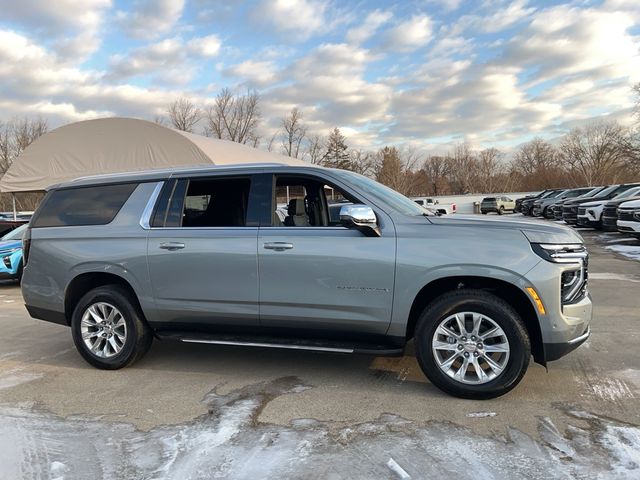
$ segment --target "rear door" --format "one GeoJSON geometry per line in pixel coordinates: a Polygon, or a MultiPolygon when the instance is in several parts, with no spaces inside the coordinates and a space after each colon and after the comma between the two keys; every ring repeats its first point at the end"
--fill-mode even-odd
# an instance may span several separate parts
{"type": "Polygon", "coordinates": [[[280,175],[274,177],[270,210],[270,218],[278,206],[287,205],[288,217],[283,223],[272,221],[261,226],[258,237],[260,316],[262,326],[274,329],[286,329],[317,334],[350,332],[384,334],[387,330],[391,319],[396,251],[395,230],[390,219],[378,211],[382,237],[369,237],[356,230],[345,228],[327,210],[336,209],[339,203],[362,203],[360,199],[346,194],[338,187],[319,177],[307,175],[280,175]]]}
{"type": "Polygon", "coordinates": [[[157,308],[156,319],[167,326],[191,328],[211,326],[242,327],[258,325],[258,298],[257,247],[258,223],[252,219],[250,200],[252,184],[252,176],[222,176],[173,179],[164,188],[154,215],[148,238],[148,267],[157,308]]]}

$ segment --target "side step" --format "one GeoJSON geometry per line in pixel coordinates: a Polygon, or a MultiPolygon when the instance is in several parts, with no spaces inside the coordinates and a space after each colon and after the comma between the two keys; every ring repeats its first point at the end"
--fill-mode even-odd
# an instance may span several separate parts
{"type": "Polygon", "coordinates": [[[350,354],[355,353],[382,356],[402,356],[405,348],[388,345],[378,344],[360,344],[327,340],[322,340],[276,337],[254,337],[231,335],[222,335],[183,333],[174,332],[168,333],[157,332],[161,339],[177,340],[186,343],[194,343],[252,347],[287,349],[350,354]]]}

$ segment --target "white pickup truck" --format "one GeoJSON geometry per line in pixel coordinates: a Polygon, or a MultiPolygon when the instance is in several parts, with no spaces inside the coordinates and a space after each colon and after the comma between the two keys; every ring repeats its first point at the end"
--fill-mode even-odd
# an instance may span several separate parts
{"type": "Polygon", "coordinates": [[[457,205],[454,203],[439,203],[439,201],[429,197],[412,197],[413,201],[422,206],[436,211],[441,214],[451,214],[456,213],[457,209],[457,205]]]}

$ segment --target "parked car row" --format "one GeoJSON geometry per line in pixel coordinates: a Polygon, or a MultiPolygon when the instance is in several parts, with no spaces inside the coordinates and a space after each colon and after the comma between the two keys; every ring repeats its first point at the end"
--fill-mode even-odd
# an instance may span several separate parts
{"type": "Polygon", "coordinates": [[[541,217],[558,221],[563,221],[570,225],[629,233],[640,238],[640,182],[593,187],[584,187],[569,189],[549,189],[532,196],[525,197],[516,201],[516,210],[527,216],[541,217]]]}

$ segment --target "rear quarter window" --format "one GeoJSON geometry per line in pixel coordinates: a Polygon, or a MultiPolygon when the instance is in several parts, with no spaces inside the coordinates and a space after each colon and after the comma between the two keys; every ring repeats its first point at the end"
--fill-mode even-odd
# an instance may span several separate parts
{"type": "Polygon", "coordinates": [[[46,227],[96,225],[102,225],[110,223],[115,217],[138,184],[134,183],[125,184],[94,186],[55,190],[51,192],[46,196],[31,223],[33,228],[46,227]]]}

